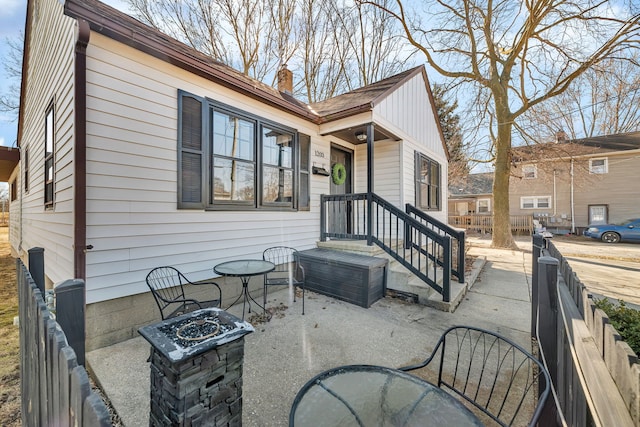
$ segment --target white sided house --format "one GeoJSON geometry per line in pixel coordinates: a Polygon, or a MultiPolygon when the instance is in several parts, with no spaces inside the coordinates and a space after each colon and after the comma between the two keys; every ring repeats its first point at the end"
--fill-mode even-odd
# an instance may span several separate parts
{"type": "MultiPolygon", "coordinates": [[[[366,203],[372,193],[403,212],[409,203],[442,223],[447,221],[447,154],[424,67],[418,67],[360,89],[313,105],[306,105],[293,98],[290,71],[280,70],[278,89],[264,85],[95,0],[32,0],[28,2],[18,135],[20,159],[0,164],[11,185],[10,244],[26,264],[29,248],[44,247],[47,287],[73,277],[86,281],[87,350],[137,336],[137,328],[160,318],[144,279],[153,267],[172,264],[194,281],[215,277],[212,267],[220,262],[243,258],[261,258],[264,249],[277,245],[293,246],[299,250],[310,249],[333,233],[371,238],[371,229],[352,213],[339,218],[336,209],[321,203],[321,195],[363,194],[366,203]]],[[[238,295],[237,286],[222,286],[225,301],[238,295]]],[[[381,221],[382,213],[370,214],[369,221],[381,221]]]]}

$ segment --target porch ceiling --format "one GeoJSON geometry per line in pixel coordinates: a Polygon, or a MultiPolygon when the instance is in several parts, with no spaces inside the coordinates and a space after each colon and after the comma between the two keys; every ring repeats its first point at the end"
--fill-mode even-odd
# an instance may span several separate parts
{"type": "MultiPolygon", "coordinates": [[[[355,145],[366,144],[366,141],[361,141],[356,138],[356,134],[365,133],[366,135],[367,127],[365,123],[364,125],[354,126],[329,132],[322,134],[323,136],[328,135],[334,136],[355,145]]],[[[374,125],[374,141],[378,141],[390,139],[397,141],[401,139],[391,132],[378,125],[374,125]]]]}
{"type": "Polygon", "coordinates": [[[20,154],[18,148],[13,148],[2,146],[0,146],[0,182],[8,182],[11,174],[19,162],[20,158],[20,154]]]}

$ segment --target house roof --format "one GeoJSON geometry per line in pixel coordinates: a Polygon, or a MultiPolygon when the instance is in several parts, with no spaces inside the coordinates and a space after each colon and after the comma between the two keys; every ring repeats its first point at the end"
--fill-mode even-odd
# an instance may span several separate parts
{"type": "Polygon", "coordinates": [[[390,77],[329,99],[311,104],[309,107],[325,121],[335,120],[346,116],[373,109],[373,107],[393,92],[404,83],[417,74],[424,72],[424,66],[418,66],[390,77]]]}
{"type": "Polygon", "coordinates": [[[71,17],[87,21],[92,31],[96,32],[188,71],[273,106],[312,121],[317,122],[320,118],[304,104],[293,97],[255,79],[251,78],[220,62],[149,26],[122,12],[97,0],[65,0],[64,5],[65,14],[71,17]]]}
{"type": "Polygon", "coordinates": [[[640,149],[640,131],[636,132],[624,133],[595,137],[592,137],[575,140],[573,140],[574,143],[586,146],[604,149],[606,150],[621,151],[640,149]]]}
{"type": "Polygon", "coordinates": [[[558,143],[543,143],[527,146],[515,147],[512,149],[513,155],[514,162],[526,162],[543,158],[547,159],[554,158],[564,158],[589,155],[600,155],[640,149],[640,132],[632,132],[630,133],[625,133],[570,140],[566,140],[558,143]]]}
{"type": "Polygon", "coordinates": [[[448,187],[450,196],[460,196],[483,195],[492,194],[493,181],[494,177],[493,171],[492,172],[484,173],[469,174],[463,177],[454,179],[450,182],[448,187]]]}

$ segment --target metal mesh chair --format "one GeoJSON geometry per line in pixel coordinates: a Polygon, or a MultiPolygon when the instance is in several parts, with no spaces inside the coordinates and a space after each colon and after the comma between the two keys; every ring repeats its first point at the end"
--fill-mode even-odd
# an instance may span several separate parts
{"type": "Polygon", "coordinates": [[[197,309],[213,307],[220,307],[222,300],[220,286],[216,283],[211,281],[199,282],[190,282],[180,271],[173,267],[167,266],[155,268],[149,272],[146,278],[146,282],[151,291],[160,310],[162,319],[174,317],[197,309]],[[188,284],[200,286],[205,285],[211,286],[215,294],[217,288],[217,299],[201,301],[185,297],[184,286],[188,284]]]}
{"type": "Polygon", "coordinates": [[[304,316],[304,296],[305,292],[304,288],[305,276],[304,270],[300,262],[297,249],[283,246],[277,246],[266,249],[263,253],[263,259],[271,262],[276,266],[273,271],[264,275],[263,306],[266,312],[267,292],[268,285],[287,285],[293,287],[293,301],[296,302],[296,297],[295,286],[301,287],[302,293],[302,313],[304,316]]]}
{"type": "Polygon", "coordinates": [[[424,362],[398,369],[405,371],[410,371],[426,367],[433,363],[437,372],[437,386],[464,399],[501,426],[522,425],[534,426],[537,422],[550,391],[550,378],[546,369],[534,356],[512,341],[493,332],[468,326],[454,326],[445,331],[439,340],[430,356],[424,362]]]}

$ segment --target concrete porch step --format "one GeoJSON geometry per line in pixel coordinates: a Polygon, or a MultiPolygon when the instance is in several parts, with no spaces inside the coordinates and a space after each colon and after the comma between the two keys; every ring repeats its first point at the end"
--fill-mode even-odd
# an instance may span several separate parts
{"type": "Polygon", "coordinates": [[[452,278],[451,285],[451,293],[449,302],[442,301],[442,296],[403,266],[399,261],[389,255],[381,248],[376,245],[367,246],[366,241],[360,240],[331,240],[323,242],[316,242],[319,248],[346,252],[375,257],[381,257],[389,259],[389,269],[387,279],[387,289],[394,290],[406,294],[414,295],[419,304],[432,307],[442,311],[453,312],[460,302],[466,293],[468,288],[466,283],[460,283],[456,280],[452,278]]]}

